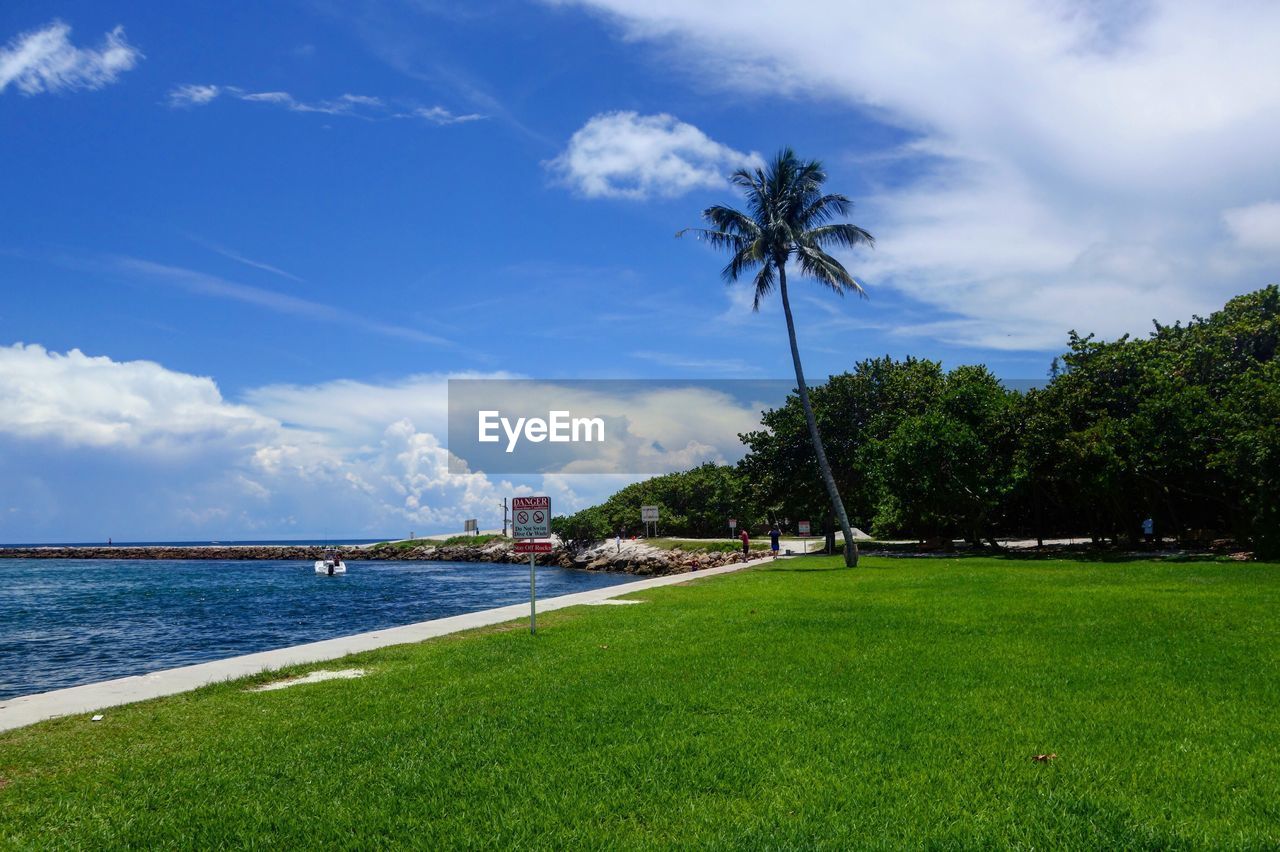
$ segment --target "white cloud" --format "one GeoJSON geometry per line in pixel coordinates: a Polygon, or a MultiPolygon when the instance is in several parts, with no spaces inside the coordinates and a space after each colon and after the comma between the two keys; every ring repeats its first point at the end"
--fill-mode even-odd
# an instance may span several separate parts
{"type": "Polygon", "coordinates": [[[243,100],[251,102],[262,102],[283,105],[295,108],[296,102],[290,94],[286,92],[274,91],[269,92],[247,93],[240,94],[239,97],[243,100]]]}
{"type": "Polygon", "coordinates": [[[210,84],[183,84],[170,90],[167,97],[168,106],[175,108],[187,108],[206,105],[223,96],[239,101],[277,106],[292,112],[356,117],[372,120],[407,119],[420,119],[441,126],[484,120],[486,116],[479,114],[457,114],[442,106],[398,108],[382,97],[348,93],[329,99],[314,101],[302,100],[285,91],[252,92],[237,86],[225,86],[210,84]]]}
{"type": "Polygon", "coordinates": [[[245,535],[315,534],[324,529],[376,535],[412,524],[419,530],[460,529],[464,518],[479,517],[491,526],[500,515],[500,498],[518,492],[518,486],[479,475],[449,473],[448,454],[434,433],[414,424],[415,416],[431,423],[444,405],[444,378],[419,378],[391,387],[338,382],[309,389],[263,389],[241,404],[224,399],[213,379],[177,372],[150,361],[121,361],[71,350],[63,355],[36,345],[18,344],[0,349],[0,467],[29,493],[48,497],[37,502],[26,500],[12,518],[0,518],[0,540],[31,540],[44,527],[59,539],[106,521],[164,537],[226,537],[245,535]]]}
{"type": "Polygon", "coordinates": [[[173,107],[189,107],[203,105],[211,102],[221,94],[222,88],[216,85],[208,85],[188,84],[176,87],[168,93],[168,104],[173,107]]]}
{"type": "Polygon", "coordinates": [[[318,535],[327,531],[337,536],[459,530],[464,519],[475,517],[487,528],[501,522],[500,498],[536,492],[555,494],[557,512],[575,511],[642,477],[597,471],[683,469],[707,460],[732,461],[742,453],[735,434],[755,427],[762,402],[745,402],[711,388],[528,382],[510,398],[513,405],[553,398],[571,408],[627,422],[627,438],[604,459],[586,460],[585,475],[570,466],[560,473],[499,479],[482,473],[451,472],[446,436],[449,378],[509,379],[509,374],[424,374],[382,384],[345,380],[309,385],[275,385],[248,391],[238,400],[225,399],[213,379],[179,372],[150,361],[119,361],[74,350],[60,354],[35,344],[0,347],[0,473],[24,495],[17,512],[0,514],[0,541],[64,540],[68,537],[232,538],[318,535]]]}
{"type": "Polygon", "coordinates": [[[896,3],[802,0],[789,4],[744,4],[727,16],[721,4],[701,0],[574,0],[606,13],[630,39],[654,42],[664,62],[683,62],[699,71],[693,79],[764,97],[791,96],[842,100],[866,117],[896,125],[913,139],[908,145],[857,161],[882,187],[856,215],[877,237],[877,252],[849,260],[872,285],[892,286],[950,316],[930,332],[958,343],[1005,348],[1056,348],[1070,326],[1110,335],[1147,329],[1152,316],[1167,320],[1208,311],[1235,293],[1276,279],[1276,260],[1233,257],[1233,250],[1269,244],[1267,208],[1228,216],[1225,234],[1220,214],[1280,196],[1280,172],[1274,168],[1274,139],[1280,138],[1280,52],[1275,50],[1280,5],[1264,1],[1214,5],[1157,0],[1136,5],[998,0],[978,4],[896,3]]]}
{"type": "Polygon", "coordinates": [[[1242,248],[1246,249],[1272,252],[1280,251],[1280,202],[1266,201],[1247,206],[1224,210],[1223,219],[1236,243],[1242,248]]]}
{"type": "Polygon", "coordinates": [[[477,113],[468,114],[455,114],[439,105],[428,108],[418,108],[412,111],[412,115],[438,125],[446,125],[469,122],[483,119],[487,117],[477,113]]]}
{"type": "Polygon", "coordinates": [[[726,173],[742,167],[760,165],[759,155],[742,153],[711,139],[696,127],[665,114],[643,116],[631,111],[597,114],[572,136],[565,151],[546,166],[564,182],[585,196],[643,199],[653,196],[677,196],[698,188],[717,188],[726,186],[726,173]]]}
{"type": "Polygon", "coordinates": [[[106,34],[99,49],[77,48],[69,39],[71,29],[67,24],[55,20],[43,28],[18,35],[0,53],[0,93],[12,84],[26,95],[81,89],[86,90],[99,89],[114,82],[120,74],[132,68],[143,55],[125,40],[123,27],[118,26],[106,34]]]}
{"type": "Polygon", "coordinates": [[[441,435],[447,432],[447,394],[449,378],[510,378],[504,373],[484,374],[428,374],[409,376],[397,381],[378,384],[343,379],[309,385],[270,385],[250,390],[244,400],[256,410],[314,433],[341,436],[339,440],[352,446],[377,443],[389,424],[406,419],[425,431],[441,435]]]}
{"type": "Polygon", "coordinates": [[[273,430],[275,423],[246,407],[226,403],[212,379],[173,372],[152,361],[117,362],[105,357],[89,357],[76,348],[62,355],[35,345],[17,344],[0,348],[0,432],[24,437],[53,438],[74,446],[176,449],[196,447],[211,438],[254,441],[273,430]]]}

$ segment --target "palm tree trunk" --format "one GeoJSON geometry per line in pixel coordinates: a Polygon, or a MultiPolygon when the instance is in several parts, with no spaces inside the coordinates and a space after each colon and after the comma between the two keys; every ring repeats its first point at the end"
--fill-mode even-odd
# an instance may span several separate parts
{"type": "Polygon", "coordinates": [[[829,496],[834,513],[840,524],[844,537],[844,555],[846,567],[856,567],[858,562],[858,552],[856,543],[825,452],[811,405],[799,354],[793,318],[789,302],[784,263],[777,263],[781,298],[784,311],[795,372],[798,392],[823,481],[829,496]]]}

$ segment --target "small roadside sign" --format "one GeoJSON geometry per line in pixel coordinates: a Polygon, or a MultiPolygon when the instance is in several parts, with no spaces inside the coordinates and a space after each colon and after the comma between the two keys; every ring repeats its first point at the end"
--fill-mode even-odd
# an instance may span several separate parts
{"type": "Polygon", "coordinates": [[[642,522],[657,522],[659,519],[659,506],[641,506],[641,518],[642,522]]]}
{"type": "Polygon", "coordinates": [[[801,536],[809,536],[811,528],[810,522],[807,520],[798,521],[798,534],[801,536]]]}
{"type": "Polygon", "coordinates": [[[731,529],[735,529],[737,526],[737,519],[733,518],[728,520],[728,524],[731,529]]]}
{"type": "Polygon", "coordinates": [[[515,497],[512,501],[513,524],[512,537],[516,539],[537,539],[550,537],[550,518],[551,514],[550,497],[515,497]]]}
{"type": "Polygon", "coordinates": [[[552,552],[552,543],[549,541],[533,541],[521,540],[514,543],[514,552],[517,554],[527,554],[548,553],[552,552]]]}

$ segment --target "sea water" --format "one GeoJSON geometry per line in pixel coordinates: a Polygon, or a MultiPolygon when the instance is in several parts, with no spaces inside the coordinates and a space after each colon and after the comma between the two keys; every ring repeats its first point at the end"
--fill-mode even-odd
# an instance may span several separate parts
{"type": "MultiPolygon", "coordinates": [[[[0,699],[321,640],[528,601],[528,564],[349,561],[346,575],[316,575],[312,561],[114,560],[0,559],[0,699]]],[[[634,577],[539,566],[537,580],[538,597],[550,597],[614,585],[634,577]]]]}

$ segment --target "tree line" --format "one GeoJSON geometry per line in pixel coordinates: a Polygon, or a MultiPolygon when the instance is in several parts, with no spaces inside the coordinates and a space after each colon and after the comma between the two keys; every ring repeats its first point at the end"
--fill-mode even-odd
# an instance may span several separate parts
{"type": "MultiPolygon", "coordinates": [[[[1156,328],[1146,337],[1101,341],[1072,332],[1066,352],[1054,360],[1044,386],[1024,392],[1008,389],[983,365],[966,365],[946,371],[939,362],[923,359],[869,358],[809,389],[810,402],[835,479],[851,522],[878,538],[963,539],[978,544],[1009,536],[1040,538],[1087,535],[1097,542],[1137,542],[1148,517],[1161,537],[1200,541],[1229,536],[1271,558],[1280,554],[1280,288],[1272,286],[1233,299],[1208,317],[1156,328]]],[[[623,530],[639,532],[640,505],[660,505],[663,534],[695,536],[727,535],[730,516],[753,531],[806,518],[828,535],[837,529],[800,398],[793,393],[782,406],[763,412],[759,429],[740,436],[748,452],[736,466],[706,465],[627,486],[600,505],[555,520],[558,534],[569,539],[605,538],[623,530]]]]}

